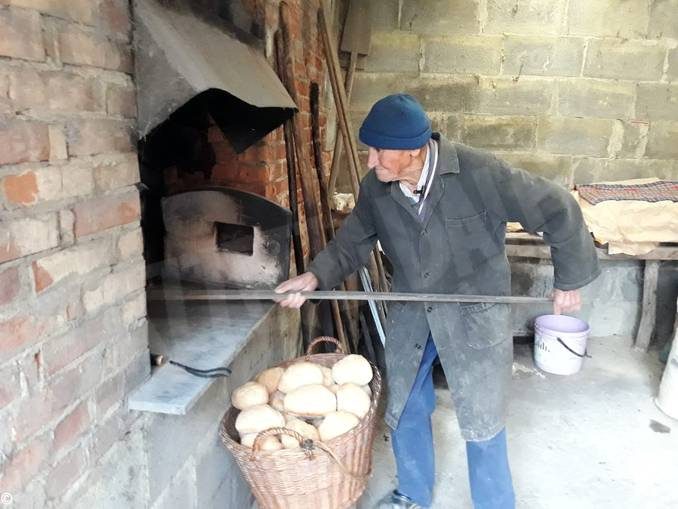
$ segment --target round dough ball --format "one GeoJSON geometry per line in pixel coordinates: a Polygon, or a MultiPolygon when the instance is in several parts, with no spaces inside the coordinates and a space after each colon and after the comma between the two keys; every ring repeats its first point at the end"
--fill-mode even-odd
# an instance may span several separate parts
{"type": "Polygon", "coordinates": [[[271,428],[285,426],[285,420],[282,414],[267,404],[263,404],[250,407],[241,411],[236,419],[235,425],[236,429],[240,434],[256,433],[271,428]]]}
{"type": "MultiPolygon", "coordinates": [[[[297,432],[307,439],[318,441],[319,439],[319,434],[317,429],[313,425],[309,424],[302,420],[297,418],[292,418],[287,421],[285,427],[297,432]]],[[[296,439],[289,435],[281,434],[280,437],[283,447],[289,449],[298,448],[300,445],[296,439]]]]}
{"type": "Polygon", "coordinates": [[[247,447],[252,447],[255,439],[258,434],[259,433],[249,433],[247,434],[242,434],[241,437],[241,444],[247,447]]]}
{"type": "Polygon", "coordinates": [[[256,382],[250,381],[235,389],[231,395],[231,401],[234,407],[241,410],[257,405],[266,404],[269,398],[269,394],[265,386],[256,382]]]}
{"type": "Polygon", "coordinates": [[[328,386],[328,387],[334,384],[331,368],[329,368],[325,366],[320,366],[323,373],[323,385],[328,386]]]}
{"type": "Polygon", "coordinates": [[[322,441],[327,441],[339,436],[349,431],[358,425],[359,419],[353,413],[342,411],[339,411],[328,414],[318,428],[319,433],[322,441]]]}
{"type": "Polygon", "coordinates": [[[260,444],[260,450],[265,451],[275,451],[280,450],[284,447],[276,435],[271,436],[267,436],[263,438],[260,444]]]}
{"type": "Polygon", "coordinates": [[[285,394],[279,391],[275,391],[271,396],[269,401],[269,405],[280,412],[284,412],[284,400],[285,394]]]}
{"type": "Polygon", "coordinates": [[[318,364],[303,361],[291,365],[285,370],[280,379],[278,386],[278,390],[284,393],[288,393],[298,388],[303,386],[323,383],[323,373],[318,364]]]}
{"type": "Polygon", "coordinates": [[[329,389],[320,384],[301,386],[284,396],[284,407],[286,412],[302,415],[313,416],[322,416],[336,410],[336,397],[329,389]]]}
{"type": "Polygon", "coordinates": [[[370,400],[372,397],[372,391],[369,385],[363,385],[361,387],[366,394],[370,397],[370,400]]]}
{"type": "Polygon", "coordinates": [[[328,389],[335,394],[336,394],[340,386],[341,385],[337,384],[333,383],[332,385],[328,386],[328,389]]]}
{"type": "Polygon", "coordinates": [[[257,382],[263,385],[267,388],[269,394],[272,394],[276,391],[281,377],[284,372],[284,369],[280,367],[275,367],[262,371],[256,378],[257,382]]]}
{"type": "Polygon", "coordinates": [[[337,362],[332,368],[332,374],[334,381],[338,384],[353,383],[357,385],[367,385],[372,379],[373,375],[372,368],[368,361],[362,355],[352,354],[346,356],[337,362]]]}
{"type": "Polygon", "coordinates": [[[336,394],[338,411],[346,411],[351,413],[362,419],[369,411],[371,403],[370,397],[365,393],[362,387],[357,385],[348,383],[347,384],[340,385],[336,394]]]}

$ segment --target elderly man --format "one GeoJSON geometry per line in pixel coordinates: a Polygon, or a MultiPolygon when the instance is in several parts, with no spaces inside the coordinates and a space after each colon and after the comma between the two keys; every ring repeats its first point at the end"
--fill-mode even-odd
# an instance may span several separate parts
{"type": "MultiPolygon", "coordinates": [[[[407,94],[395,94],[377,101],[360,127],[359,138],[369,149],[368,165],[371,169],[362,181],[358,202],[335,238],[313,261],[309,271],[279,285],[277,292],[294,292],[333,288],[362,265],[378,240],[393,266],[393,291],[502,295],[510,294],[510,271],[504,247],[506,221],[519,221],[528,232],[543,232],[544,240],[550,245],[554,268],[553,312],[571,312],[580,308],[580,289],[599,275],[596,253],[576,202],[564,189],[544,179],[513,168],[488,153],[448,141],[438,133],[432,133],[430,120],[418,102],[407,94]]],[[[514,508],[514,495],[506,448],[505,416],[512,369],[513,351],[509,305],[499,304],[395,303],[389,307],[385,356],[388,393],[386,423],[392,428],[391,439],[397,467],[398,487],[378,504],[382,508],[428,508],[432,502],[435,472],[431,417],[436,403],[431,369],[438,356],[444,369],[466,447],[471,495],[476,508],[514,508]]],[[[305,301],[301,295],[291,294],[281,301],[282,306],[299,307],[305,301]]],[[[454,499],[447,494],[441,507],[455,507],[454,499]]]]}

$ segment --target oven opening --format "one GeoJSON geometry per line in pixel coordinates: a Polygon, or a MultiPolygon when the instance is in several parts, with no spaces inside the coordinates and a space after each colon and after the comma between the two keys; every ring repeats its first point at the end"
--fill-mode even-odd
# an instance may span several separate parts
{"type": "Polygon", "coordinates": [[[216,245],[218,250],[243,254],[252,256],[254,251],[254,227],[229,223],[215,222],[216,234],[216,245]]]}

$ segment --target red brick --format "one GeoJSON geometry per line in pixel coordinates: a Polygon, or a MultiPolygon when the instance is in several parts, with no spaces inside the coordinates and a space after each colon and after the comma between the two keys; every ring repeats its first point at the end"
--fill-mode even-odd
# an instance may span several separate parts
{"type": "Polygon", "coordinates": [[[91,419],[88,407],[88,402],[85,401],[80,404],[60,421],[56,426],[54,432],[53,449],[53,453],[57,454],[61,451],[69,448],[87,431],[91,424],[91,419]]]}
{"type": "Polygon", "coordinates": [[[76,237],[80,237],[104,230],[112,227],[130,223],[140,218],[140,210],[139,197],[137,192],[120,195],[98,198],[76,204],[74,208],[75,220],[75,233],[76,237]]]}
{"type": "Polygon", "coordinates": [[[96,33],[85,31],[73,24],[57,27],[57,40],[59,55],[62,62],[77,65],[85,65],[129,73],[133,72],[133,64],[130,46],[111,41],[96,33]]]}
{"type": "Polygon", "coordinates": [[[45,489],[47,496],[51,498],[55,498],[59,496],[81,476],[85,470],[86,466],[86,454],[84,448],[77,448],[72,451],[51,469],[49,471],[46,482],[45,489]]]}
{"type": "Polygon", "coordinates": [[[33,218],[23,218],[12,220],[8,220],[0,224],[0,263],[39,252],[57,246],[60,241],[56,214],[47,214],[33,218]]]}
{"type": "Polygon", "coordinates": [[[127,39],[129,38],[131,26],[128,0],[101,0],[99,5],[100,25],[103,29],[127,39]]]}
{"type": "Polygon", "coordinates": [[[18,69],[10,74],[10,85],[9,96],[17,110],[30,109],[47,109],[57,111],[104,111],[103,90],[100,84],[95,80],[86,78],[70,73],[59,71],[38,72],[30,69],[18,69]]]}
{"type": "Polygon", "coordinates": [[[125,154],[121,159],[112,160],[108,158],[94,167],[94,178],[97,191],[109,191],[135,184],[140,181],[138,158],[136,153],[125,154]]]}
{"type": "Polygon", "coordinates": [[[10,302],[18,295],[21,288],[21,284],[19,274],[19,269],[15,267],[0,272],[0,306],[4,305],[10,302]]]}
{"type": "Polygon", "coordinates": [[[53,375],[103,342],[108,338],[112,337],[119,331],[123,331],[123,325],[119,323],[119,313],[110,311],[82,324],[78,327],[59,337],[49,339],[42,348],[43,360],[47,376],[53,375]]]}
{"type": "Polygon", "coordinates": [[[51,16],[72,20],[91,25],[94,21],[97,9],[96,3],[89,0],[8,0],[10,5],[32,9],[48,14],[51,16]]]}
{"type": "Polygon", "coordinates": [[[0,410],[6,406],[21,395],[21,388],[15,366],[7,366],[6,368],[0,371],[0,410]]]}
{"type": "Polygon", "coordinates": [[[18,353],[23,349],[38,341],[45,330],[47,325],[44,320],[37,317],[23,315],[19,315],[0,322],[0,361],[10,358],[18,353]]]}
{"type": "Polygon", "coordinates": [[[136,118],[137,111],[136,98],[136,91],[133,85],[123,86],[109,84],[107,88],[107,98],[106,96],[107,111],[109,115],[120,116],[127,118],[136,118]]]}
{"type": "Polygon", "coordinates": [[[132,142],[132,127],[128,122],[120,120],[99,119],[101,120],[82,120],[70,123],[67,128],[68,154],[79,156],[115,152],[130,152],[134,150],[134,146],[132,142]]]}
{"type": "Polygon", "coordinates": [[[14,204],[20,204],[24,205],[33,203],[36,201],[38,190],[36,176],[34,172],[30,171],[19,175],[10,175],[2,180],[4,194],[8,202],[14,204]]]}
{"type": "Polygon", "coordinates": [[[95,395],[97,420],[101,420],[115,405],[120,404],[123,400],[124,395],[123,391],[124,385],[124,378],[122,373],[119,373],[102,383],[97,389],[95,395]]]}
{"type": "Polygon", "coordinates": [[[38,12],[10,7],[10,9],[0,10],[0,51],[0,55],[10,57],[41,61],[45,58],[40,16],[38,12]]]}
{"type": "Polygon", "coordinates": [[[80,398],[97,386],[101,377],[102,366],[101,357],[97,355],[93,355],[83,359],[78,365],[58,375],[51,380],[52,403],[52,407],[55,413],[60,411],[80,398]]]}
{"type": "Polygon", "coordinates": [[[16,437],[17,443],[20,443],[32,436],[45,426],[56,416],[53,412],[53,396],[47,391],[35,393],[32,397],[20,401],[18,411],[14,420],[16,437]]]}
{"type": "Polygon", "coordinates": [[[54,253],[33,262],[32,267],[37,292],[41,292],[46,288],[72,275],[85,275],[96,269],[113,264],[115,254],[107,242],[86,242],[54,253]]]}
{"type": "Polygon", "coordinates": [[[33,122],[18,120],[11,120],[9,121],[0,121],[0,155],[0,165],[5,164],[13,164],[32,161],[46,161],[49,157],[49,152],[50,148],[47,124],[37,122],[33,122]]]}
{"type": "Polygon", "coordinates": [[[18,493],[41,469],[48,459],[49,453],[49,440],[46,434],[32,441],[19,451],[15,453],[3,467],[3,471],[4,475],[0,478],[0,492],[18,493]]]}
{"type": "Polygon", "coordinates": [[[111,273],[101,280],[99,285],[95,288],[89,291],[85,291],[83,297],[83,303],[88,313],[93,313],[103,306],[116,304],[131,294],[143,288],[146,280],[145,265],[142,260],[138,260],[135,264],[124,269],[111,273]]]}

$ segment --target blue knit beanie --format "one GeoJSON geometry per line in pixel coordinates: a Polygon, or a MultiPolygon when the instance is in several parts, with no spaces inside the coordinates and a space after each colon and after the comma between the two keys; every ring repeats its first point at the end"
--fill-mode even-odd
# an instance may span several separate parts
{"type": "Polygon", "coordinates": [[[419,148],[425,145],[430,138],[432,133],[430,120],[418,101],[410,95],[401,93],[384,97],[375,103],[360,127],[359,134],[360,141],[368,146],[381,149],[409,150],[419,148]]]}

